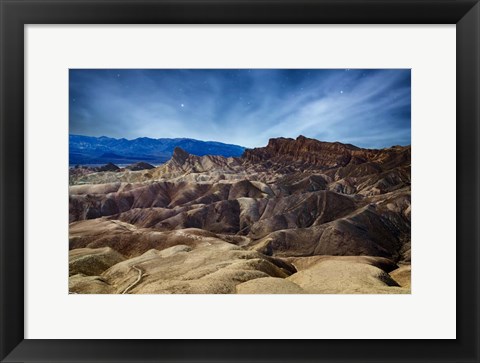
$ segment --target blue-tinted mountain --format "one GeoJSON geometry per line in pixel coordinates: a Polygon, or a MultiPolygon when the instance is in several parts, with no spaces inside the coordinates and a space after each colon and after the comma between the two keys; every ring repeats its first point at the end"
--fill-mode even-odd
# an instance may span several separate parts
{"type": "Polygon", "coordinates": [[[203,141],[185,138],[166,138],[154,139],[145,137],[139,138],[133,140],[109,138],[104,136],[100,137],[96,137],[77,135],[69,135],[69,162],[71,165],[76,164],[101,164],[110,163],[123,164],[141,162],[146,162],[154,164],[160,164],[168,161],[171,157],[176,146],[179,147],[191,154],[200,156],[209,155],[215,155],[227,157],[240,157],[246,148],[240,146],[210,141],[203,141]]]}

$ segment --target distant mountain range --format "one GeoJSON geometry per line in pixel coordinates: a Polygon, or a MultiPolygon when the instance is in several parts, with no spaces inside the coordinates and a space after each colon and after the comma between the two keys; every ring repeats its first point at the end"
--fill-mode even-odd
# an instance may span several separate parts
{"type": "Polygon", "coordinates": [[[203,141],[185,138],[165,138],[155,139],[144,137],[132,140],[111,138],[103,136],[99,137],[76,135],[71,134],[69,137],[69,161],[70,165],[79,164],[101,164],[110,163],[123,164],[141,162],[141,161],[156,164],[160,164],[165,162],[170,159],[175,148],[179,147],[191,154],[200,156],[209,155],[216,155],[226,157],[238,157],[242,155],[245,149],[241,146],[210,141],[203,141]]]}

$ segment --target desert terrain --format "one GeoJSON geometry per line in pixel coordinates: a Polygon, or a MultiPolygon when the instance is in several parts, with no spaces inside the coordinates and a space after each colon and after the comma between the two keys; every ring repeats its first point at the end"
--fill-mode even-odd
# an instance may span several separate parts
{"type": "Polygon", "coordinates": [[[411,146],[395,146],[383,149],[364,149],[348,144],[323,142],[299,136],[295,139],[280,138],[270,139],[266,147],[246,149],[239,158],[209,155],[197,156],[177,147],[168,161],[156,167],[147,163],[138,163],[131,167],[120,168],[108,163],[103,169],[80,167],[70,169],[69,207],[69,292],[77,294],[396,294],[410,294],[411,256],[411,146]]]}

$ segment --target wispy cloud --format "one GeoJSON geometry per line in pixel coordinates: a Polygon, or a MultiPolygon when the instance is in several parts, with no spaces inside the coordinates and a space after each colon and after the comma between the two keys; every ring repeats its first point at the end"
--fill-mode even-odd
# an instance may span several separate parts
{"type": "Polygon", "coordinates": [[[399,144],[410,144],[410,101],[411,90],[409,70],[254,70],[70,70],[70,132],[88,135],[132,138],[141,137],[185,137],[206,140],[212,140],[252,147],[265,145],[269,138],[282,136],[294,138],[301,134],[322,140],[348,142],[364,147],[383,147],[399,144]]]}

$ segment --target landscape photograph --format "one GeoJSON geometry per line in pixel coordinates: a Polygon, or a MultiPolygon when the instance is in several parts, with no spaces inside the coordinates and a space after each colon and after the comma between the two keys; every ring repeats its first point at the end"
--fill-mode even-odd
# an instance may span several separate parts
{"type": "Polygon", "coordinates": [[[411,294],[411,69],[253,69],[69,69],[69,205],[68,278],[69,294],[411,294]]]}

